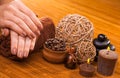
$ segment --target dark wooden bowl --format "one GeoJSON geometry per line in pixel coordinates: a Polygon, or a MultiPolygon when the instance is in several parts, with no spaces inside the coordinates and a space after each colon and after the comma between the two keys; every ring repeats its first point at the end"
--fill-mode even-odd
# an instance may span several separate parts
{"type": "Polygon", "coordinates": [[[48,48],[44,45],[43,54],[43,58],[44,58],[48,61],[52,63],[63,63],[65,60],[67,53],[66,51],[54,51],[48,48]]]}

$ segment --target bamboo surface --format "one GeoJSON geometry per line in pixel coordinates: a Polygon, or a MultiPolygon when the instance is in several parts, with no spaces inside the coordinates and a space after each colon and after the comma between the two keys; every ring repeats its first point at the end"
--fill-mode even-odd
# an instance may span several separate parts
{"type": "MultiPolygon", "coordinates": [[[[118,54],[120,56],[120,15],[120,0],[21,0],[31,9],[40,17],[47,16],[53,19],[53,20],[56,26],[57,24],[61,18],[68,14],[72,14],[75,13],[86,16],[89,20],[91,20],[94,25],[94,37],[101,33],[105,34],[111,41],[111,43],[115,45],[116,47],[116,51],[118,54]]],[[[74,70],[72,70],[65,68],[63,64],[53,64],[49,63],[43,59],[41,54],[42,50],[39,51],[41,52],[37,52],[31,55],[29,58],[22,62],[16,62],[2,56],[0,56],[0,78],[85,78],[79,74],[79,66],[74,70]]],[[[93,78],[120,78],[120,58],[119,57],[114,74],[111,76],[106,77],[101,75],[96,72],[96,73],[93,78]]]]}

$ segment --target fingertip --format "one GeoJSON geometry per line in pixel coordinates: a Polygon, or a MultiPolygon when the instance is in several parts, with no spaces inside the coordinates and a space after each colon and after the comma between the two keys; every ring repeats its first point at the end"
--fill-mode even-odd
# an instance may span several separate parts
{"type": "Polygon", "coordinates": [[[9,30],[6,30],[5,34],[4,35],[4,36],[8,36],[9,34],[9,30]]]}
{"type": "Polygon", "coordinates": [[[14,55],[18,54],[17,53],[17,49],[16,48],[12,48],[14,49],[11,49],[11,53],[14,55]]]}
{"type": "Polygon", "coordinates": [[[30,51],[33,51],[35,46],[35,43],[32,43],[30,47],[30,51]]]}
{"type": "Polygon", "coordinates": [[[8,36],[9,34],[9,30],[5,28],[0,30],[3,32],[1,34],[5,36],[8,36]]]}
{"type": "Polygon", "coordinates": [[[36,36],[39,36],[40,35],[40,31],[38,30],[35,31],[36,36]]]}
{"type": "Polygon", "coordinates": [[[43,25],[39,20],[39,26],[38,24],[39,30],[43,30],[43,25]]]}
{"type": "Polygon", "coordinates": [[[23,57],[23,55],[21,51],[20,50],[17,54],[17,57],[22,59],[23,57]]]}
{"type": "Polygon", "coordinates": [[[4,36],[5,35],[5,31],[4,33],[3,29],[1,34],[4,36]]]}
{"type": "Polygon", "coordinates": [[[30,39],[34,39],[36,36],[36,35],[32,33],[33,34],[28,35],[30,39]]]}
{"type": "Polygon", "coordinates": [[[28,51],[25,51],[24,56],[24,58],[27,58],[29,53],[28,51]]]}
{"type": "Polygon", "coordinates": [[[33,39],[33,36],[31,35],[29,35],[27,36],[31,39],[33,39]]]}
{"type": "Polygon", "coordinates": [[[40,35],[40,31],[38,29],[37,32],[38,34],[36,35],[40,35]]]}
{"type": "Polygon", "coordinates": [[[34,46],[30,46],[30,51],[33,51],[34,50],[34,46]]]}
{"type": "Polygon", "coordinates": [[[36,25],[40,31],[41,30],[43,29],[43,25],[40,20],[40,19],[37,18],[36,20],[33,20],[36,25]]]}
{"type": "Polygon", "coordinates": [[[35,46],[36,40],[36,36],[32,41],[30,47],[30,51],[33,51],[35,46]]]}

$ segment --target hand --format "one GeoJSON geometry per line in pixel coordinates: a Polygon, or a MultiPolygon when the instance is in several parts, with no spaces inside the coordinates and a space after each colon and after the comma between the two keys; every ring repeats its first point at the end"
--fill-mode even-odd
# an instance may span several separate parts
{"type": "Polygon", "coordinates": [[[11,30],[11,31],[6,28],[2,29],[1,28],[2,34],[2,35],[6,36],[10,35],[9,34],[10,31],[11,41],[11,52],[14,56],[15,55],[20,58],[27,58],[29,54],[29,52],[33,50],[35,45],[36,39],[37,38],[31,39],[27,37],[23,38],[25,37],[22,37],[15,32],[11,30]]]}
{"type": "Polygon", "coordinates": [[[2,34],[2,35],[7,36],[10,34],[11,38],[11,52],[14,56],[15,55],[20,58],[27,58],[29,54],[30,51],[34,50],[35,42],[36,42],[36,38],[32,39],[31,39],[27,37],[23,38],[25,37],[22,37],[15,32],[11,30],[11,31],[6,28],[2,29],[1,28],[2,34]]]}
{"type": "Polygon", "coordinates": [[[6,4],[0,5],[0,27],[7,28],[8,28],[18,33],[19,35],[24,36],[28,35],[30,39],[31,38],[34,38],[35,36],[40,34],[40,30],[43,28],[41,23],[34,13],[19,0],[16,0],[11,2],[6,4]]]}
{"type": "Polygon", "coordinates": [[[35,45],[36,39],[37,38],[31,39],[27,37],[25,38],[20,36],[15,32],[11,30],[10,32],[11,38],[11,52],[14,56],[15,55],[20,58],[27,58],[29,54],[29,52],[33,50],[35,45]]]}

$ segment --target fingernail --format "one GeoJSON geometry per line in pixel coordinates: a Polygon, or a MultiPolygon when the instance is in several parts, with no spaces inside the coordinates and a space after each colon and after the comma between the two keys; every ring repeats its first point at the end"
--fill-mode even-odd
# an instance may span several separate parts
{"type": "Polygon", "coordinates": [[[41,22],[41,29],[43,29],[43,24],[41,22]]]}
{"type": "Polygon", "coordinates": [[[35,34],[40,35],[40,31],[39,30],[35,32],[37,33],[35,34]]]}
{"type": "Polygon", "coordinates": [[[25,52],[24,57],[27,58],[28,56],[28,52],[25,52]]]}
{"type": "Polygon", "coordinates": [[[31,45],[30,47],[30,51],[33,51],[35,46],[31,45]]]}
{"type": "Polygon", "coordinates": [[[34,49],[34,47],[32,47],[31,46],[30,51],[33,51],[34,49]]]}
{"type": "Polygon", "coordinates": [[[24,57],[22,56],[22,52],[20,51],[18,55],[19,59],[20,58],[24,57]]]}
{"type": "Polygon", "coordinates": [[[12,50],[12,54],[15,55],[16,55],[17,51],[17,49],[15,48],[13,49],[12,50]]]}
{"type": "Polygon", "coordinates": [[[5,35],[5,32],[3,30],[1,34],[4,35],[5,35]]]}
{"type": "Polygon", "coordinates": [[[43,25],[40,21],[39,30],[42,30],[43,29],[43,25]]]}

